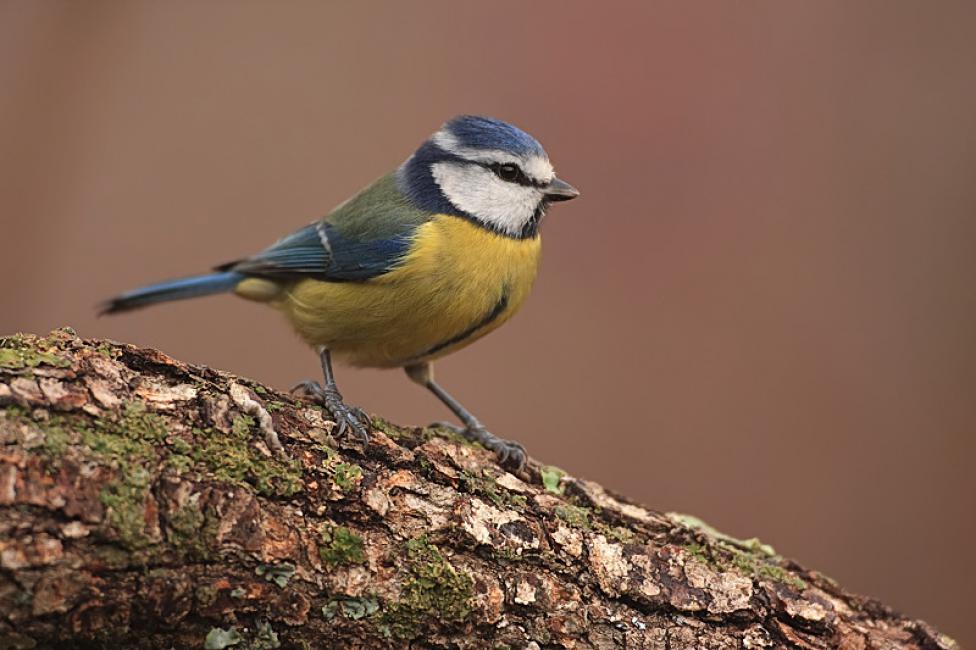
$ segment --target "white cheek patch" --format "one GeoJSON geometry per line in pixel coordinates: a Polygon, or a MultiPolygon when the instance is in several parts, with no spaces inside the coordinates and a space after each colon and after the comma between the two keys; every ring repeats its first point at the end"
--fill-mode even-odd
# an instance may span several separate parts
{"type": "Polygon", "coordinates": [[[458,208],[487,223],[511,235],[518,235],[533,216],[543,197],[542,192],[536,188],[503,181],[491,171],[477,165],[448,162],[437,162],[432,167],[433,177],[450,202],[458,208]]]}

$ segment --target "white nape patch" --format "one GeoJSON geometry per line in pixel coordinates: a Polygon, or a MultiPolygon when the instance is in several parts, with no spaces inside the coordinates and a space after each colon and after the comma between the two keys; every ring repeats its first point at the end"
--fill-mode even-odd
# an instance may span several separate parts
{"type": "Polygon", "coordinates": [[[450,202],[458,208],[510,235],[517,236],[533,216],[544,196],[543,191],[537,188],[504,181],[490,170],[480,166],[453,162],[439,162],[432,165],[432,176],[450,202]]]}
{"type": "Polygon", "coordinates": [[[476,162],[487,163],[512,163],[518,165],[526,174],[529,178],[544,184],[550,182],[555,175],[552,165],[545,156],[533,155],[521,157],[507,151],[495,149],[481,149],[462,146],[456,137],[449,130],[441,129],[432,136],[432,141],[441,148],[459,157],[476,162]]]}

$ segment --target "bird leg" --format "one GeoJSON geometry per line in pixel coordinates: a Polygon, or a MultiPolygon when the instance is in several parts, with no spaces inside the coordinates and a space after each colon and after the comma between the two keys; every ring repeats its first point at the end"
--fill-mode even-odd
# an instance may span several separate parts
{"type": "Polygon", "coordinates": [[[469,440],[476,442],[496,453],[500,464],[508,465],[520,470],[526,463],[528,456],[523,446],[517,442],[499,438],[486,429],[480,421],[434,381],[431,363],[422,363],[404,367],[410,379],[428,389],[462,421],[463,427],[444,422],[438,422],[431,425],[449,429],[469,440]]]}
{"type": "Polygon", "coordinates": [[[336,437],[341,437],[349,430],[365,444],[369,441],[369,427],[372,421],[363,410],[357,407],[351,407],[345,404],[341,395],[338,390],[331,365],[331,357],[329,351],[323,347],[319,351],[324,379],[324,385],[312,380],[305,380],[294,387],[291,392],[305,394],[319,404],[331,414],[337,425],[336,437]]]}

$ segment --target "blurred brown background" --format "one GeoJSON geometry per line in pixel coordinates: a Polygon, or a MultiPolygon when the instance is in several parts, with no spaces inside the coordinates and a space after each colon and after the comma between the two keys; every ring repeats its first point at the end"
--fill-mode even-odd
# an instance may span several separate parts
{"type": "MultiPolygon", "coordinates": [[[[176,304],[117,318],[95,319],[94,304],[123,289],[191,272],[259,250],[281,235],[312,220],[400,161],[445,119],[459,112],[487,113],[515,122],[542,140],[562,176],[582,189],[583,198],[554,208],[545,226],[545,261],[533,298],[513,324],[439,365],[440,379],[497,432],[523,441],[534,455],[662,509],[692,512],[733,535],[760,536],[782,553],[939,626],[963,642],[976,643],[970,612],[976,481],[970,468],[976,453],[976,74],[976,5],[959,2],[678,3],[269,3],[32,2],[0,2],[0,332],[48,330],[69,323],[85,336],[104,336],[160,348],[177,357],[230,370],[284,387],[317,373],[316,359],[269,310],[228,297],[176,304]]],[[[341,370],[340,383],[349,400],[407,424],[445,417],[444,408],[398,373],[341,370]]]]}

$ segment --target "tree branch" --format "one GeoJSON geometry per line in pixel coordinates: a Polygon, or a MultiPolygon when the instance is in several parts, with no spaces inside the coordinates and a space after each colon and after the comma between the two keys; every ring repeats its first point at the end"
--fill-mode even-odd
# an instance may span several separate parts
{"type": "Polygon", "coordinates": [[[396,427],[375,417],[370,444],[331,437],[332,424],[322,410],[243,378],[177,361],[155,350],[77,337],[67,329],[43,338],[23,334],[0,340],[0,647],[252,648],[401,647],[460,648],[774,648],[953,648],[953,640],[870,599],[850,594],[822,575],[776,555],[767,545],[723,536],[692,517],[654,512],[534,461],[517,477],[496,466],[492,454],[441,431],[396,427]],[[275,454],[264,441],[279,438],[286,456],[275,454]]]}

